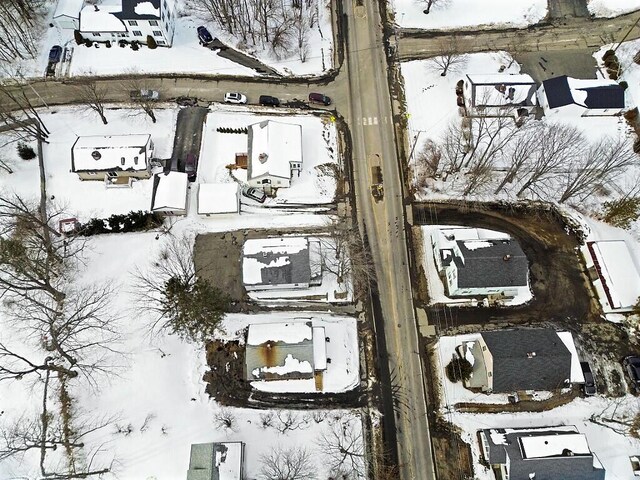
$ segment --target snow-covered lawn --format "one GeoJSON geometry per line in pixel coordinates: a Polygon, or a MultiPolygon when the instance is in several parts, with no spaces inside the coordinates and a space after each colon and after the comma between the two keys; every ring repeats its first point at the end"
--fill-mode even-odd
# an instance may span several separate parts
{"type": "MultiPolygon", "coordinates": [[[[197,183],[226,182],[235,181],[232,175],[240,182],[246,181],[246,170],[241,169],[231,170],[226,167],[235,163],[235,153],[248,153],[248,136],[244,134],[218,132],[217,128],[245,128],[249,125],[268,120],[302,126],[302,170],[299,177],[294,175],[290,188],[279,188],[276,198],[267,200],[263,206],[273,206],[291,204],[323,204],[332,202],[336,191],[336,179],[321,169],[321,165],[337,165],[341,160],[338,155],[335,123],[331,121],[329,116],[318,117],[313,115],[296,114],[288,115],[276,115],[274,111],[257,107],[229,107],[213,104],[205,122],[197,179],[197,183]]],[[[256,206],[256,202],[243,197],[241,202],[256,206]]]]}
{"type": "MultiPolygon", "coordinates": [[[[223,327],[226,333],[223,339],[230,340],[238,340],[244,344],[244,329],[251,324],[272,324],[282,322],[312,322],[313,327],[324,327],[326,336],[331,340],[326,343],[326,356],[332,360],[327,365],[327,369],[323,374],[323,393],[348,391],[356,387],[359,383],[359,359],[358,340],[356,319],[349,317],[312,312],[279,312],[249,315],[231,314],[226,316],[223,327]]],[[[314,379],[295,380],[253,381],[252,386],[258,390],[274,392],[316,392],[314,379]]]]}
{"type": "Polygon", "coordinates": [[[474,477],[478,480],[493,480],[493,474],[479,462],[481,455],[476,431],[489,428],[519,428],[569,425],[577,427],[579,432],[585,434],[591,451],[605,467],[607,479],[629,480],[634,478],[629,456],[640,454],[640,441],[627,434],[617,432],[619,425],[611,424],[611,428],[601,426],[589,420],[592,415],[615,416],[619,420],[628,419],[638,412],[638,399],[632,395],[616,399],[608,399],[603,397],[579,398],[564,406],[548,411],[532,413],[469,414],[457,412],[452,412],[447,415],[448,419],[462,430],[462,438],[471,445],[474,459],[474,477]]]}
{"type": "Polygon", "coordinates": [[[547,0],[522,0],[518,1],[506,0],[489,0],[481,2],[473,0],[435,0],[429,14],[423,13],[427,5],[427,1],[415,0],[393,0],[392,4],[395,11],[395,23],[402,27],[407,28],[442,29],[469,28],[481,26],[490,27],[522,27],[536,23],[543,19],[547,13],[547,0]]]}
{"type": "MultiPolygon", "coordinates": [[[[219,56],[215,52],[199,45],[196,30],[199,25],[206,25],[213,36],[235,48],[238,43],[238,39],[233,38],[193,15],[182,2],[177,1],[178,13],[172,48],[158,48],[152,51],[143,45],[138,51],[115,46],[108,48],[103,44],[91,47],[79,46],[75,43],[72,30],[65,30],[54,27],[44,27],[51,22],[51,18],[57,2],[49,2],[51,8],[43,22],[43,33],[38,58],[13,63],[12,68],[18,69],[24,77],[42,77],[47,66],[49,49],[56,44],[73,50],[71,63],[62,63],[62,72],[68,71],[70,75],[114,75],[137,71],[147,73],[201,73],[249,76],[259,75],[253,70],[219,56]]],[[[293,48],[288,58],[276,59],[268,49],[247,52],[284,74],[301,75],[311,75],[320,74],[333,67],[333,41],[329,1],[321,0],[318,12],[318,21],[308,34],[308,52],[306,61],[302,63],[293,48]]]]}
{"type": "Polygon", "coordinates": [[[631,12],[640,8],[640,0],[588,0],[588,6],[589,12],[597,17],[615,17],[615,16],[631,12]]]}

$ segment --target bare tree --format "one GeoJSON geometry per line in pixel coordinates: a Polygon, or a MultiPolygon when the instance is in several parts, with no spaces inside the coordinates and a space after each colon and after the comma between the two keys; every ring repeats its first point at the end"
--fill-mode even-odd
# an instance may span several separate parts
{"type": "Polygon", "coordinates": [[[355,428],[355,423],[361,421],[355,415],[342,415],[330,422],[329,430],[321,433],[316,443],[325,456],[326,463],[332,471],[343,476],[335,478],[360,479],[368,479],[367,472],[364,439],[360,428],[355,428]]]}
{"type": "Polygon", "coordinates": [[[559,200],[560,204],[574,197],[583,199],[596,191],[603,185],[613,181],[621,175],[629,168],[638,165],[638,157],[624,139],[605,138],[590,147],[586,154],[576,156],[570,166],[567,175],[563,178],[562,187],[563,189],[559,200]]]}
{"type": "Polygon", "coordinates": [[[502,157],[508,164],[504,177],[494,191],[495,195],[504,189],[507,184],[513,183],[522,170],[529,164],[534,153],[538,146],[540,132],[536,124],[528,124],[521,128],[517,135],[514,136],[514,140],[509,146],[508,153],[502,157]]]}
{"type": "MultiPolygon", "coordinates": [[[[157,106],[157,100],[148,95],[143,95],[142,91],[151,91],[153,90],[143,78],[134,77],[124,82],[123,87],[126,90],[129,97],[129,102],[137,112],[136,114],[142,114],[147,116],[151,119],[152,123],[156,123],[157,119],[155,115],[155,109],[157,106]]],[[[128,72],[133,75],[137,75],[137,72],[128,72]]]]}
{"type": "Polygon", "coordinates": [[[44,13],[44,2],[37,0],[4,0],[0,5],[0,17],[2,21],[0,25],[0,62],[15,63],[15,59],[23,59],[34,58],[38,52],[39,28],[41,28],[39,24],[44,13]]]}
{"type": "Polygon", "coordinates": [[[260,480],[314,480],[318,477],[315,472],[316,468],[312,460],[311,455],[307,449],[303,448],[297,448],[283,449],[280,447],[273,447],[269,453],[261,456],[260,480]]]}
{"type": "Polygon", "coordinates": [[[151,332],[165,329],[184,338],[199,341],[205,340],[214,334],[229,307],[230,300],[228,296],[199,275],[192,258],[192,240],[187,237],[177,238],[172,236],[160,254],[146,271],[135,269],[136,286],[134,290],[141,312],[152,312],[155,316],[150,328],[151,332]]]}
{"type": "Polygon", "coordinates": [[[27,91],[23,84],[13,85],[6,84],[0,86],[0,122],[6,125],[28,137],[33,137],[41,141],[46,142],[47,138],[50,133],[41,117],[37,108],[27,94],[27,91]]]}
{"type": "Polygon", "coordinates": [[[422,12],[425,14],[429,14],[431,10],[432,7],[436,6],[440,6],[445,4],[447,0],[422,0],[422,3],[426,5],[426,9],[422,12]]]}
{"type": "Polygon", "coordinates": [[[236,432],[238,431],[238,425],[236,417],[230,409],[226,408],[222,408],[215,412],[214,417],[214,424],[217,430],[236,432]]]}
{"type": "Polygon", "coordinates": [[[107,94],[107,90],[104,86],[100,86],[95,80],[89,80],[82,83],[76,87],[81,100],[86,108],[97,113],[105,126],[108,122],[105,113],[105,101],[107,94]]]}
{"type": "Polygon", "coordinates": [[[450,35],[440,40],[438,48],[439,55],[430,59],[428,64],[431,69],[440,72],[440,76],[445,76],[450,72],[454,72],[460,69],[466,64],[468,59],[465,53],[468,49],[465,44],[461,41],[457,35],[450,35]]]}
{"type": "Polygon", "coordinates": [[[426,186],[427,179],[436,177],[440,171],[442,156],[441,147],[429,138],[415,156],[413,162],[412,168],[414,172],[414,177],[415,187],[418,188],[426,186]]]}

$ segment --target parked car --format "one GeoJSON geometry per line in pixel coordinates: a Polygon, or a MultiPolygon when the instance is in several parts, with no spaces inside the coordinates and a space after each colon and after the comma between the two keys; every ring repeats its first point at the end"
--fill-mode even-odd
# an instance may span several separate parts
{"type": "Polygon", "coordinates": [[[622,363],[632,383],[635,390],[640,390],[640,357],[636,356],[628,356],[624,358],[622,363]]]}
{"type": "Polygon", "coordinates": [[[253,187],[246,186],[242,188],[242,195],[246,197],[254,200],[260,203],[264,202],[266,198],[266,194],[263,190],[253,187]]]}
{"type": "Polygon", "coordinates": [[[207,28],[203,26],[199,26],[197,29],[197,33],[199,41],[201,45],[205,46],[213,42],[213,38],[207,28]]]}
{"type": "Polygon", "coordinates": [[[592,371],[588,362],[580,362],[581,367],[583,374],[585,382],[583,386],[583,391],[586,396],[594,396],[597,392],[592,371]]]}
{"type": "Polygon", "coordinates": [[[188,153],[185,162],[185,173],[187,173],[187,177],[189,182],[193,182],[196,180],[198,159],[193,153],[188,153]]]}
{"type": "Polygon", "coordinates": [[[332,104],[331,98],[325,95],[318,93],[310,93],[308,97],[310,103],[319,104],[326,106],[328,106],[332,104]]]}
{"type": "Polygon", "coordinates": [[[159,92],[154,90],[144,89],[134,90],[130,91],[130,96],[131,100],[152,100],[154,101],[159,99],[159,92]]]}
{"type": "Polygon", "coordinates": [[[176,98],[176,103],[180,106],[190,107],[197,106],[198,104],[198,99],[194,97],[181,96],[176,98]]]}
{"type": "Polygon", "coordinates": [[[261,95],[259,98],[259,104],[265,106],[271,106],[278,107],[280,103],[279,99],[275,97],[267,95],[261,95]]]}
{"type": "Polygon", "coordinates": [[[62,47],[58,45],[54,45],[50,50],[49,55],[49,62],[52,63],[57,63],[61,60],[62,52],[62,47]]]}
{"type": "Polygon", "coordinates": [[[238,92],[229,92],[224,94],[224,100],[226,103],[239,104],[246,104],[247,102],[247,97],[244,95],[238,92]]]}

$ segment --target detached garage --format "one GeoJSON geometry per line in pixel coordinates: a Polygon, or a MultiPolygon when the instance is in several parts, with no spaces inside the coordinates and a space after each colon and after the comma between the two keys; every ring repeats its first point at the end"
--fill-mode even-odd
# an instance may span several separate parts
{"type": "Polygon", "coordinates": [[[58,28],[75,30],[79,29],[79,13],[84,3],[84,0],[59,0],[55,11],[53,15],[53,22],[58,28]]]}

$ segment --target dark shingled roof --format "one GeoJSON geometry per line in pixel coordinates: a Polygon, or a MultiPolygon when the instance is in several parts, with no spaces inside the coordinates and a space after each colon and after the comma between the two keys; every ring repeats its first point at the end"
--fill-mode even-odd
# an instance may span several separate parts
{"type": "Polygon", "coordinates": [[[509,459],[509,479],[514,480],[528,480],[532,478],[530,474],[535,474],[535,480],[604,480],[606,471],[601,468],[596,469],[593,465],[593,455],[579,455],[523,459],[519,439],[523,437],[547,435],[559,435],[577,433],[560,430],[546,429],[542,431],[513,431],[505,435],[507,444],[494,444],[491,438],[491,430],[484,430],[489,448],[489,463],[494,464],[505,464],[507,455],[509,459]]]}
{"type": "MultiPolygon", "coordinates": [[[[586,88],[580,88],[579,90],[586,92],[587,96],[585,104],[589,109],[624,108],[624,89],[618,85],[603,85],[586,88]]],[[[547,98],[549,108],[556,108],[576,103],[573,97],[568,81],[568,77],[565,75],[543,81],[544,90],[547,98]]]]}
{"type": "Polygon", "coordinates": [[[548,391],[559,388],[564,387],[571,376],[571,353],[554,330],[550,329],[516,329],[491,332],[485,332],[481,334],[493,358],[493,392],[500,393],[514,392],[520,390],[537,390],[548,391]]]}
{"type": "Polygon", "coordinates": [[[528,282],[528,260],[516,240],[504,240],[481,240],[492,245],[474,249],[468,249],[464,243],[473,243],[468,241],[456,241],[464,259],[454,258],[458,272],[458,288],[481,288],[527,286],[528,282]]]}
{"type": "Polygon", "coordinates": [[[157,8],[160,13],[161,6],[161,0],[122,0],[122,11],[113,14],[118,18],[122,20],[156,20],[160,19],[160,14],[158,16],[146,14],[142,15],[135,12],[136,6],[140,3],[151,3],[156,10],[157,8]]]}

